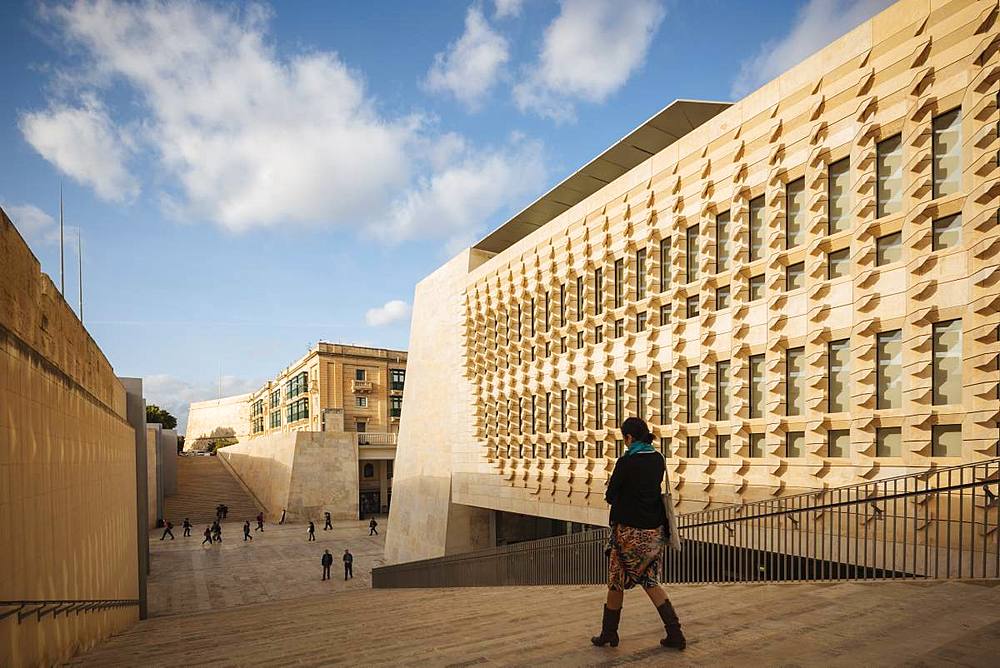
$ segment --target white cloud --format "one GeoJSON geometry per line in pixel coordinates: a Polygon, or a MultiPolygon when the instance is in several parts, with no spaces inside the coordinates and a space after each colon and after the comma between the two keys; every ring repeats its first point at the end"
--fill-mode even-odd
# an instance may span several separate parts
{"type": "Polygon", "coordinates": [[[425,80],[425,85],[429,90],[451,94],[470,109],[479,109],[484,97],[494,85],[503,66],[509,59],[509,46],[507,40],[492,29],[478,7],[469,7],[466,15],[464,32],[458,40],[449,45],[448,49],[435,55],[433,64],[425,80]]]}
{"type": "MultiPolygon", "coordinates": [[[[58,222],[54,216],[32,204],[10,204],[0,199],[2,206],[18,231],[31,248],[37,253],[37,249],[41,246],[58,245],[60,238],[58,222]]],[[[67,250],[75,249],[80,231],[78,226],[65,225],[64,230],[64,245],[67,250]]]]}
{"type": "Polygon", "coordinates": [[[116,127],[100,102],[91,95],[85,95],[80,106],[54,105],[45,110],[23,114],[19,120],[19,126],[25,138],[41,155],[64,173],[81,183],[93,187],[99,196],[106,200],[119,202],[134,198],[138,193],[138,184],[126,167],[129,140],[116,127]]]}
{"type": "Polygon", "coordinates": [[[538,62],[529,69],[524,80],[514,87],[514,100],[522,111],[531,111],[556,120],[567,120],[574,117],[574,103],[579,100],[595,103],[602,102],[621,87],[644,62],[652,39],[664,17],[663,7],[658,0],[635,0],[625,4],[611,0],[562,0],[559,14],[546,29],[538,62]]]}
{"type": "Polygon", "coordinates": [[[511,18],[519,16],[521,12],[523,4],[523,0],[494,0],[495,10],[495,18],[499,19],[506,18],[511,18]]]}
{"type": "MultiPolygon", "coordinates": [[[[63,41],[82,50],[76,72],[55,74],[60,81],[86,82],[83,108],[107,137],[128,137],[119,128],[127,124],[96,101],[96,82],[125,94],[136,138],[130,156],[131,173],[145,174],[165,190],[156,194],[166,212],[180,219],[207,220],[233,231],[284,225],[344,226],[383,239],[393,238],[382,230],[400,206],[410,206],[414,192],[423,192],[424,181],[457,168],[429,151],[447,140],[438,140],[419,114],[386,116],[368,92],[361,74],[349,68],[335,52],[313,50],[287,57],[276,54],[268,28],[269,15],[258,6],[248,10],[189,1],[118,3],[107,0],[83,0],[45,10],[63,41]]],[[[64,128],[42,153],[59,168],[87,179],[88,168],[57,156],[78,153],[75,135],[64,128]]],[[[98,192],[130,194],[136,185],[113,176],[127,158],[120,140],[118,149],[94,150],[101,158],[110,157],[112,175],[92,184],[98,192]]],[[[47,111],[22,115],[22,129],[30,142],[29,129],[64,108],[55,104],[47,111]]],[[[463,161],[470,150],[460,137],[451,153],[463,161]]],[[[495,209],[466,203],[478,215],[490,215],[495,209]]],[[[443,229],[437,226],[427,230],[411,230],[415,236],[443,229]]],[[[467,200],[474,195],[455,191],[452,196],[467,200]]],[[[462,221],[468,226],[483,224],[479,218],[462,221]]],[[[430,221],[431,217],[414,212],[415,220],[430,221]]],[[[500,197],[500,206],[511,206],[512,199],[500,197]]]]}
{"type": "MultiPolygon", "coordinates": [[[[177,431],[181,434],[185,434],[188,418],[189,403],[218,398],[220,390],[220,379],[192,381],[184,380],[169,374],[154,374],[143,377],[143,393],[147,404],[155,404],[171,413],[178,419],[177,431]]],[[[246,379],[234,376],[222,376],[221,381],[221,396],[229,396],[249,392],[257,389],[263,384],[263,380],[246,379]]]]}
{"type": "Polygon", "coordinates": [[[366,312],[365,317],[366,322],[369,326],[376,327],[385,326],[403,320],[409,316],[411,308],[407,302],[400,300],[390,300],[380,307],[370,309],[366,312]]]}
{"type": "Polygon", "coordinates": [[[763,44],[757,54],[742,63],[738,74],[731,87],[732,99],[739,99],[781,74],[891,4],[893,0],[810,0],[798,11],[790,32],[780,39],[763,44]]]}

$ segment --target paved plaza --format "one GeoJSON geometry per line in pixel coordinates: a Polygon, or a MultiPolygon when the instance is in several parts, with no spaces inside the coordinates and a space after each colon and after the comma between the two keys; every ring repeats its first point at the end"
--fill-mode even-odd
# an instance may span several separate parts
{"type": "Polygon", "coordinates": [[[371,583],[371,569],[381,564],[387,518],[379,518],[379,536],[369,536],[368,521],[334,521],[334,530],[323,531],[321,522],[317,522],[314,542],[307,541],[307,524],[266,524],[264,532],[252,531],[253,541],[243,542],[243,519],[237,522],[224,523],[222,544],[201,545],[205,524],[196,525],[190,538],[183,538],[181,526],[174,527],[175,540],[159,540],[161,530],[150,532],[151,570],[148,586],[149,614],[155,616],[222,609],[242,605],[369,588],[371,583]],[[354,579],[344,582],[341,557],[345,548],[349,548],[354,556],[354,579]],[[334,556],[331,581],[321,581],[322,570],[320,560],[325,548],[334,556]]]}

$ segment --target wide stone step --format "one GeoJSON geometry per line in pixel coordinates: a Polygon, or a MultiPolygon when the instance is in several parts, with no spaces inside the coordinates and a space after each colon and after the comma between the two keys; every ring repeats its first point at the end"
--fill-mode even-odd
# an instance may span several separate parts
{"type": "Polygon", "coordinates": [[[220,502],[229,506],[228,521],[253,519],[260,510],[254,500],[216,457],[179,457],[177,465],[177,494],[164,499],[164,518],[179,526],[186,516],[195,525],[206,524],[215,519],[215,508],[220,502]]]}

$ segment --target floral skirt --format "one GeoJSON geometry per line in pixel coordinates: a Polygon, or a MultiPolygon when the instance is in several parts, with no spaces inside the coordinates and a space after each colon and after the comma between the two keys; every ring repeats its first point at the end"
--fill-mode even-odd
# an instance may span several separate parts
{"type": "Polygon", "coordinates": [[[666,542],[666,535],[663,527],[652,529],[641,529],[617,524],[612,527],[609,537],[607,548],[609,556],[608,588],[614,591],[624,591],[638,585],[644,588],[652,587],[659,584],[658,577],[660,561],[666,542]]]}

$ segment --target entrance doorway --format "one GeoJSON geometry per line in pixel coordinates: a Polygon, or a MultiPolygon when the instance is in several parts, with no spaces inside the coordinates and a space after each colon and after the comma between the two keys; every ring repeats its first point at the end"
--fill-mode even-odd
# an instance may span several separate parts
{"type": "Polygon", "coordinates": [[[361,519],[380,513],[380,491],[360,491],[359,507],[361,519]]]}

